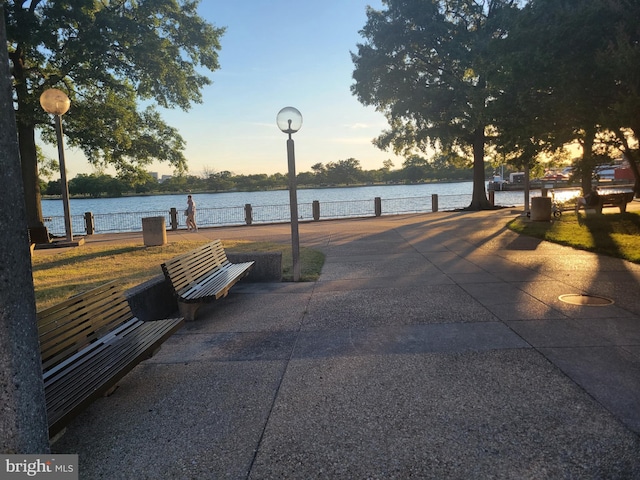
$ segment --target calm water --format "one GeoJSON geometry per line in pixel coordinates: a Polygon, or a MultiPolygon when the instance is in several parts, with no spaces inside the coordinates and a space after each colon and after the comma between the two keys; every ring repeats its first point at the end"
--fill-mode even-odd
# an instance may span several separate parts
{"type": "MultiPolygon", "coordinates": [[[[472,182],[431,184],[375,186],[315,189],[298,189],[298,204],[311,204],[315,199],[321,203],[336,202],[370,201],[379,196],[384,201],[395,199],[406,199],[409,203],[412,198],[429,197],[433,194],[439,195],[439,209],[444,210],[463,207],[470,203],[472,191],[472,182]]],[[[97,214],[103,214],[137,212],[165,212],[174,207],[180,211],[186,208],[186,194],[93,199],[70,199],[71,215],[83,215],[85,211],[97,214]]],[[[288,190],[262,192],[232,192],[209,194],[193,194],[198,209],[244,207],[245,203],[254,206],[289,205],[288,190]]],[[[495,192],[495,201],[497,205],[524,205],[524,192],[495,192]]],[[[48,217],[63,216],[62,200],[42,200],[43,216],[48,217]]],[[[540,193],[532,191],[532,197],[540,193]]]]}

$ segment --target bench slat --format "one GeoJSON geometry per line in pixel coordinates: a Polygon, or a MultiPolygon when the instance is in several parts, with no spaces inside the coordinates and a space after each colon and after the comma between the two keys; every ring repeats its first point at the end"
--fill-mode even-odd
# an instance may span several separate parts
{"type": "Polygon", "coordinates": [[[187,302],[192,301],[198,301],[203,298],[212,297],[217,299],[224,295],[225,292],[247,274],[249,268],[254,264],[250,262],[246,263],[234,264],[222,270],[219,270],[207,277],[200,280],[201,283],[191,286],[180,291],[179,295],[182,300],[187,302]]]}
{"type": "Polygon", "coordinates": [[[85,356],[90,356],[93,350],[99,349],[111,343],[120,335],[130,329],[135,328],[143,322],[135,318],[120,326],[111,332],[85,347],[77,351],[72,355],[65,359],[46,371],[45,370],[43,375],[45,379],[52,378],[60,371],[67,369],[69,365],[74,363],[85,356]]]}
{"type": "MultiPolygon", "coordinates": [[[[57,369],[53,375],[47,375],[44,380],[48,411],[61,410],[66,405],[71,406],[78,401],[78,394],[73,392],[91,392],[104,383],[108,379],[108,375],[113,368],[118,365],[118,358],[126,362],[127,357],[117,350],[119,340],[115,336],[106,342],[99,341],[89,349],[84,350],[64,364],[63,368],[57,369]],[[116,353],[120,355],[112,358],[116,353]],[[102,377],[107,374],[106,379],[102,377]]],[[[120,347],[125,346],[121,343],[120,347]]]]}
{"type": "Polygon", "coordinates": [[[111,282],[98,288],[71,298],[59,304],[41,311],[37,313],[40,346],[43,364],[45,370],[58,363],[94,341],[120,324],[131,319],[133,315],[126,299],[121,293],[116,282],[111,282]]]}
{"type": "Polygon", "coordinates": [[[45,381],[45,391],[50,428],[53,433],[63,426],[80,411],[114,385],[139,363],[149,357],[149,352],[154,350],[172,334],[183,323],[182,318],[149,322],[134,321],[124,336],[113,337],[109,342],[100,344],[89,353],[80,352],[74,362],[68,362],[65,369],[57,371],[56,376],[49,376],[45,381]]]}
{"type": "Polygon", "coordinates": [[[180,328],[185,319],[180,318],[143,322],[134,316],[127,300],[116,281],[78,295],[38,313],[38,326],[43,367],[43,376],[50,436],[54,435],[91,402],[108,390],[139,363],[150,356],[167,338],[180,328]]]}
{"type": "Polygon", "coordinates": [[[207,276],[210,272],[230,264],[219,239],[186,253],[173,258],[162,264],[163,271],[168,275],[175,290],[179,291],[191,285],[197,284],[202,277],[207,276]]]}

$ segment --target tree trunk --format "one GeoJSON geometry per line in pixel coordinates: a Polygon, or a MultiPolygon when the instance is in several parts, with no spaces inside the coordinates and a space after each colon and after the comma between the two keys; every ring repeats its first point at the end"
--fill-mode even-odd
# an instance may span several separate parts
{"type": "Polygon", "coordinates": [[[582,168],[581,171],[581,183],[583,194],[586,195],[592,191],[592,176],[595,163],[593,157],[593,148],[595,140],[596,131],[594,127],[586,130],[583,142],[583,153],[581,163],[582,168]]]}
{"type": "Polygon", "coordinates": [[[489,201],[486,194],[484,152],[486,141],[484,127],[479,127],[474,131],[473,144],[473,191],[471,204],[466,209],[476,211],[492,209],[495,207],[489,201]]]}
{"type": "Polygon", "coordinates": [[[29,114],[29,108],[34,108],[29,98],[34,94],[27,89],[27,75],[21,46],[18,46],[14,51],[9,53],[9,58],[11,63],[14,80],[14,87],[20,109],[16,114],[17,130],[26,208],[28,229],[32,241],[36,243],[48,243],[50,240],[47,229],[44,225],[41,204],[41,197],[37,161],[37,154],[35,138],[35,126],[33,120],[29,114]]]}
{"type": "Polygon", "coordinates": [[[47,243],[50,241],[47,229],[44,225],[41,204],[41,197],[39,177],[38,171],[35,138],[35,127],[18,123],[18,138],[21,161],[22,177],[27,215],[27,222],[32,242],[38,243],[47,243]]]}
{"type": "Polygon", "coordinates": [[[49,452],[49,445],[41,360],[39,351],[35,301],[25,215],[25,209],[20,181],[20,162],[13,102],[11,94],[11,77],[8,67],[3,6],[0,2],[0,43],[3,49],[0,53],[0,185],[0,274],[0,364],[0,400],[2,407],[0,418],[0,451],[4,454],[45,454],[49,452]]]}
{"type": "MultiPolygon", "coordinates": [[[[636,196],[640,196],[640,169],[638,166],[638,160],[637,156],[636,151],[632,150],[629,145],[626,137],[623,132],[619,131],[618,134],[619,138],[622,140],[624,147],[624,153],[627,159],[635,180],[634,185],[634,189],[636,196]]],[[[637,141],[640,139],[640,130],[633,128],[634,135],[637,141]]]]}

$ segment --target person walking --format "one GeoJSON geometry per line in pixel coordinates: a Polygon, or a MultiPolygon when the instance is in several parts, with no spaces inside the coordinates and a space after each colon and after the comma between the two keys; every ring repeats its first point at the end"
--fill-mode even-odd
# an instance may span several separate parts
{"type": "Polygon", "coordinates": [[[191,195],[188,195],[187,200],[187,208],[186,213],[187,217],[186,222],[188,232],[189,231],[193,230],[197,232],[198,230],[195,219],[196,209],[196,205],[191,195]]]}

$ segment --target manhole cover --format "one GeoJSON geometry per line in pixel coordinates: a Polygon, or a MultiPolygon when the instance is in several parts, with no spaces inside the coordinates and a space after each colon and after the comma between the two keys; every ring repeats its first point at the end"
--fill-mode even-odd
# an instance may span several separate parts
{"type": "Polygon", "coordinates": [[[566,303],[574,305],[599,306],[604,306],[611,305],[615,302],[613,300],[605,297],[592,295],[580,294],[567,294],[559,296],[560,300],[566,303]]]}

